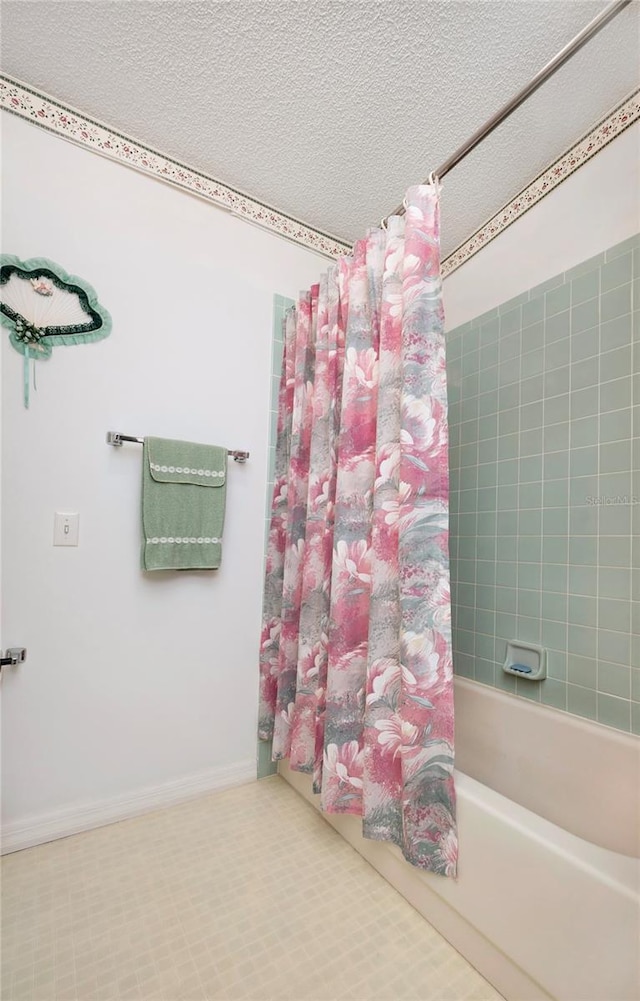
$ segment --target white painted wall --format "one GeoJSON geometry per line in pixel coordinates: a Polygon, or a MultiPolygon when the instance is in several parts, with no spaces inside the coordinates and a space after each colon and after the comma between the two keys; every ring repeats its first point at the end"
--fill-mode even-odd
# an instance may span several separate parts
{"type": "MultiPolygon", "coordinates": [[[[260,612],[268,427],[271,313],[273,292],[293,296],[317,278],[326,261],[182,193],[77,148],[4,113],[2,117],[2,251],[23,257],[47,256],[92,282],[115,320],[112,337],[98,344],[58,349],[38,371],[38,388],[28,412],[22,406],[22,360],[2,333],[3,437],[2,475],[3,646],[27,645],[30,659],[23,668],[2,673],[3,826],[11,843],[27,843],[30,831],[61,832],[92,814],[97,822],[179,793],[180,788],[199,788],[252,773],[255,750],[257,632],[260,612]],[[230,467],[223,567],[215,574],[143,575],[138,567],[140,451],[135,445],[116,450],[103,444],[108,429],[211,441],[252,451],[248,465],[230,467]],[[53,511],[80,511],[80,547],[68,550],[52,547],[53,511]]],[[[639,127],[635,125],[444,282],[447,327],[452,328],[638,231],[640,218],[638,162],[639,127]]]]}
{"type": "MultiPolygon", "coordinates": [[[[444,281],[444,299],[447,330],[452,330],[458,326],[637,233],[640,228],[640,123],[636,123],[618,137],[444,281]]],[[[443,199],[442,227],[446,227],[446,199],[443,199]]]]}
{"type": "Polygon", "coordinates": [[[94,803],[97,818],[130,811],[139,792],[171,782],[199,787],[254,774],[259,620],[261,604],[273,294],[292,296],[316,279],[326,260],[236,219],[199,200],[69,144],[5,113],[2,117],[2,251],[23,257],[46,256],[92,283],[113,318],[113,333],[102,343],[55,349],[51,360],[38,366],[38,389],[27,412],[22,404],[22,360],[3,333],[3,644],[28,647],[28,663],[2,675],[3,819],[4,833],[32,829],[54,830],[58,811],[77,819],[94,803]],[[251,451],[247,465],[230,464],[222,567],[217,573],[143,574],[139,568],[140,446],[109,447],[104,443],[107,430],[190,439],[251,451]],[[80,544],[77,549],[52,547],[53,515],[55,510],[80,512],[80,544]]]}

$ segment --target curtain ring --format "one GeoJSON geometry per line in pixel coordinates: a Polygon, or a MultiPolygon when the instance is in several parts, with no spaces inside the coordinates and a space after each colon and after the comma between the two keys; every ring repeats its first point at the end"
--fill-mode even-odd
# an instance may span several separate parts
{"type": "Polygon", "coordinates": [[[383,231],[387,231],[387,218],[383,217],[380,222],[380,226],[383,231]]]}
{"type": "Polygon", "coordinates": [[[406,196],[403,199],[403,207],[405,211],[405,213],[408,208],[408,204],[406,196]]]}

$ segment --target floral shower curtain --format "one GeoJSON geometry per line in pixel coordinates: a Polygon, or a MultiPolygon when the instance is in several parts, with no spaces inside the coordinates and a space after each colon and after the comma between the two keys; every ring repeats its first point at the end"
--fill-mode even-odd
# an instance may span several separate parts
{"type": "Polygon", "coordinates": [[[260,738],[273,740],[273,760],[288,758],[292,769],[311,774],[324,811],[362,815],[364,837],[397,843],[409,863],[445,875],[456,875],[457,851],[453,773],[453,705],[448,544],[447,400],[439,251],[438,185],[421,185],[407,192],[405,217],[391,217],[386,230],[376,228],[355,245],[352,256],[341,258],[286,316],[284,356],[280,386],[275,482],[266,571],[260,663],[260,738]]]}

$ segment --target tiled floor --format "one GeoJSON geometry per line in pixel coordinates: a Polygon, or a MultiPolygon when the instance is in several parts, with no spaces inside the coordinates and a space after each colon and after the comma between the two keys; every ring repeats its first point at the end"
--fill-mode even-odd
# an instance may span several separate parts
{"type": "Polygon", "coordinates": [[[182,1001],[258,999],[262,1001],[335,1001],[342,999],[393,1001],[500,1001],[497,992],[281,778],[274,776],[260,782],[205,797],[172,808],[7,856],[3,862],[2,908],[3,912],[2,1001],[109,1001],[115,999],[182,1001]]]}

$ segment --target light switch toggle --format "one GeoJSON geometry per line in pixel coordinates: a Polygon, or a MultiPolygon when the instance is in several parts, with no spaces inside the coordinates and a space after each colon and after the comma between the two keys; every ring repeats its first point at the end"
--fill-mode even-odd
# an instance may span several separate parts
{"type": "Polygon", "coordinates": [[[55,512],[54,521],[54,538],[53,542],[54,546],[78,546],[79,532],[79,515],[76,511],[71,513],[65,512],[55,512]]]}

